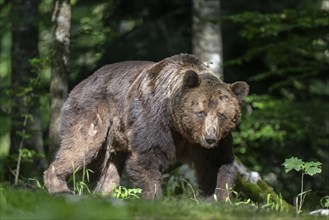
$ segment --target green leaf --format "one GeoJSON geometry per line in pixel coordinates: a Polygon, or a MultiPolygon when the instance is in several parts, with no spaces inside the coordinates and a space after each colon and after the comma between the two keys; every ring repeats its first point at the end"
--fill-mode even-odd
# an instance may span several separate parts
{"type": "Polygon", "coordinates": [[[286,161],[282,164],[285,168],[285,172],[287,173],[291,171],[292,170],[294,170],[299,171],[303,169],[304,163],[301,159],[295,157],[291,157],[291,158],[284,160],[286,161]]]}
{"type": "Polygon", "coordinates": [[[329,196],[328,195],[326,196],[325,197],[321,198],[320,202],[322,207],[327,208],[329,208],[329,196]]]}
{"type": "Polygon", "coordinates": [[[322,172],[321,165],[323,165],[319,162],[315,162],[311,161],[312,162],[307,162],[304,164],[305,174],[307,174],[311,176],[316,175],[314,174],[320,173],[322,172]]]}

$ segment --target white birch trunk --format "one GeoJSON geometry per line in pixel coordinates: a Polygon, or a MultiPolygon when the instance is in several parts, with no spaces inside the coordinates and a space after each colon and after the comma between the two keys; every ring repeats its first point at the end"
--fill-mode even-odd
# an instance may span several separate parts
{"type": "Polygon", "coordinates": [[[219,20],[220,14],[220,0],[193,0],[192,22],[193,40],[192,38],[193,49],[193,53],[213,71],[221,78],[223,78],[223,64],[222,43],[221,32],[219,20]]]}

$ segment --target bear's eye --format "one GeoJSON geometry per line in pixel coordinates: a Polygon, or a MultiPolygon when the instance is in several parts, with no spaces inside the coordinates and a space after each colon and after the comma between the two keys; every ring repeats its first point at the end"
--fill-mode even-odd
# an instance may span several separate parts
{"type": "Polygon", "coordinates": [[[223,114],[223,113],[219,113],[218,115],[219,119],[224,120],[228,118],[223,114]]]}
{"type": "Polygon", "coordinates": [[[239,121],[240,117],[240,115],[238,114],[236,115],[235,115],[233,119],[233,123],[237,123],[239,121]]]}
{"type": "Polygon", "coordinates": [[[206,115],[205,111],[200,111],[196,113],[198,117],[202,118],[206,117],[206,115]]]}

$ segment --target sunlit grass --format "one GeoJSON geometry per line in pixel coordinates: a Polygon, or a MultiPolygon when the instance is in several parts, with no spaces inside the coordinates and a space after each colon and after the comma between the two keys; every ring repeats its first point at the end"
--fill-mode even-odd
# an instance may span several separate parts
{"type": "MultiPolygon", "coordinates": [[[[68,195],[56,196],[52,196],[43,190],[35,191],[30,191],[19,189],[5,188],[1,188],[0,207],[0,219],[284,219],[288,219],[296,217],[293,212],[280,212],[266,209],[262,209],[247,205],[237,206],[233,206],[229,204],[207,203],[201,200],[197,203],[189,198],[183,197],[167,197],[160,200],[144,200],[140,199],[128,200],[121,200],[110,197],[101,197],[92,195],[86,196],[68,195]]],[[[298,219],[311,219],[311,216],[305,215],[301,215],[298,219]]]]}

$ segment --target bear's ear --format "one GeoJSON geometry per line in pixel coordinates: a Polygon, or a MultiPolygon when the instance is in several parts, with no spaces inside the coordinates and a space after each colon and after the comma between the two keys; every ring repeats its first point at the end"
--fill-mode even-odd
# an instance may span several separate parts
{"type": "Polygon", "coordinates": [[[193,70],[189,70],[185,72],[183,80],[183,87],[188,88],[193,88],[199,86],[201,82],[199,75],[194,71],[193,70]]]}
{"type": "Polygon", "coordinates": [[[239,82],[236,82],[230,85],[230,88],[233,93],[237,96],[239,102],[241,103],[248,94],[249,90],[249,85],[247,83],[242,81],[237,81],[239,82]]]}

